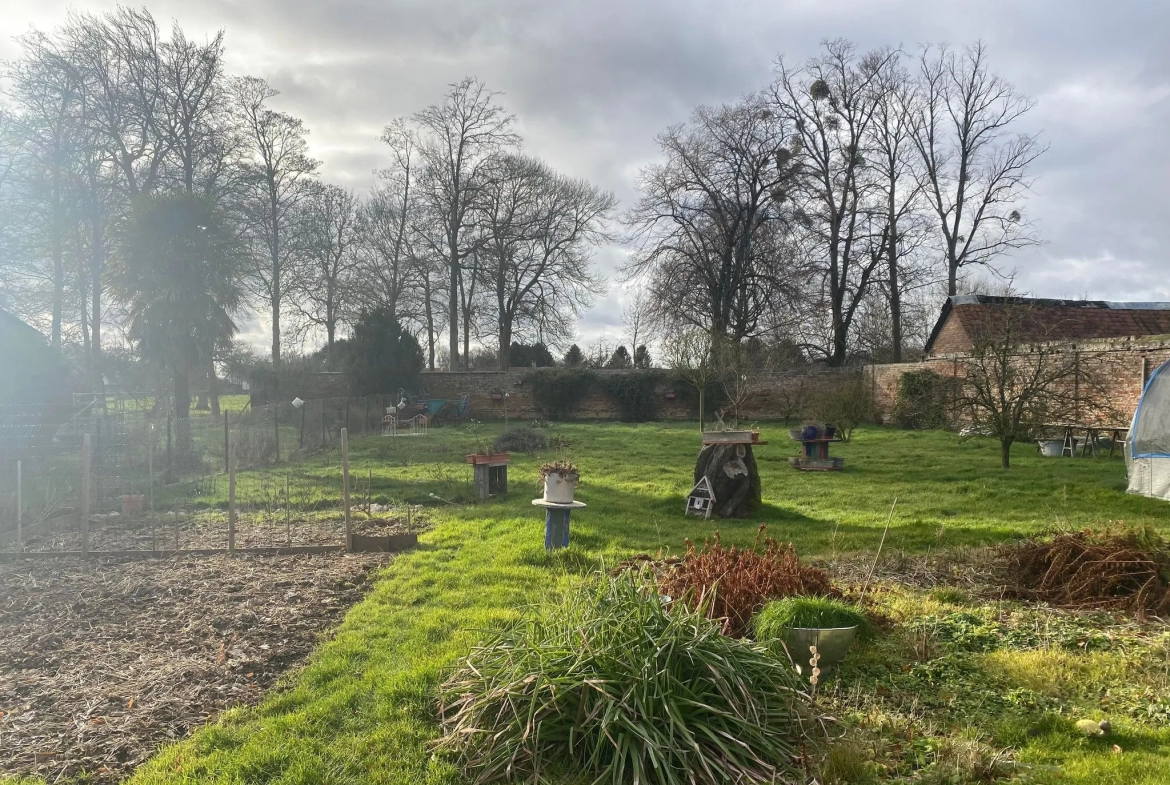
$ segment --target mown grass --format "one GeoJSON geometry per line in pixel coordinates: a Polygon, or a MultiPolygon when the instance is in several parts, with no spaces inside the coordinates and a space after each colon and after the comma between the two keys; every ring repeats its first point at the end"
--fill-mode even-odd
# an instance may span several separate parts
{"type": "MultiPolygon", "coordinates": [[[[750,521],[702,521],[681,516],[699,440],[694,425],[564,425],[553,430],[572,445],[561,454],[580,465],[583,481],[577,496],[590,506],[574,516],[571,548],[550,555],[543,552],[542,517],[532,506],[537,466],[554,455],[512,456],[510,497],[481,504],[438,505],[430,512],[436,528],[422,536],[420,547],[390,564],[367,599],[351,610],[338,631],[287,684],[255,709],[232,711],[192,737],[162,751],[131,780],[138,785],[197,783],[460,783],[453,761],[433,753],[429,744],[437,734],[433,697],[435,685],[484,630],[514,618],[529,604],[608,559],[640,551],[681,551],[685,538],[699,539],[719,527],[727,544],[750,542],[763,522],[774,537],[792,540],[804,556],[876,548],[894,498],[899,499],[885,548],[921,552],[942,546],[991,543],[1056,527],[1078,527],[1121,519],[1167,529],[1164,503],[1124,495],[1124,466],[1119,459],[1042,459],[1027,445],[1018,446],[1010,471],[998,469],[998,445],[981,439],[960,443],[952,433],[865,429],[835,451],[845,457],[847,471],[837,474],[798,473],[788,467],[787,456],[795,453],[782,426],[763,428],[770,445],[756,449],[764,486],[764,508],[750,521]]],[[[1044,725],[1045,710],[1014,739],[1020,759],[1042,766],[1028,775],[1044,779],[1049,766],[1064,766],[1063,782],[1156,782],[1170,769],[1170,732],[1135,720],[1121,722],[1124,754],[1116,754],[1109,743],[1080,739],[1059,723],[1044,725]]],[[[430,493],[456,503],[469,499],[469,472],[461,460],[475,440],[465,432],[448,429],[415,439],[366,438],[354,441],[351,460],[355,476],[370,474],[373,498],[433,504],[430,493]]],[[[341,493],[335,452],[289,468],[327,500],[341,493]]],[[[1003,691],[1011,672],[989,666],[986,653],[965,653],[960,674],[1001,674],[976,678],[969,689],[1003,691]]],[[[267,475],[283,477],[285,468],[242,478],[241,499],[267,475]]],[[[937,738],[959,751],[954,729],[939,725],[937,738]]],[[[863,690],[875,690],[880,677],[856,670],[863,690]]],[[[994,742],[1001,729],[974,727],[971,732],[994,742]]],[[[966,712],[973,723],[990,722],[987,710],[966,712]]],[[[890,727],[914,715],[892,713],[890,727]]],[[[962,724],[963,712],[945,718],[962,724]]],[[[895,768],[886,776],[912,776],[895,768]]]]}

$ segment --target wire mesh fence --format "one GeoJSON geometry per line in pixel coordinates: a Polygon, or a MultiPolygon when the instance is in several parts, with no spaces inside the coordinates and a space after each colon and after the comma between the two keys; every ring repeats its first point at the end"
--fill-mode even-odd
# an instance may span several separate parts
{"type": "MultiPolygon", "coordinates": [[[[331,457],[337,471],[336,492],[322,492],[321,467],[308,474],[300,459],[338,447],[343,427],[355,438],[382,432],[389,395],[273,404],[214,414],[194,411],[182,419],[164,406],[149,405],[137,398],[80,401],[72,406],[0,407],[0,553],[72,553],[224,549],[335,546],[345,543],[339,457],[331,457]],[[230,471],[233,457],[237,476],[233,490],[230,471]],[[293,461],[298,467],[279,471],[293,461]]],[[[354,478],[355,499],[361,502],[360,478],[354,478]]]]}

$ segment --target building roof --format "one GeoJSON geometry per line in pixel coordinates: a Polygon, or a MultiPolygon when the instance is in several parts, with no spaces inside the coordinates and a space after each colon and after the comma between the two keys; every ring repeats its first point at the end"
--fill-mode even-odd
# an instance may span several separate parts
{"type": "MultiPolygon", "coordinates": [[[[981,295],[949,296],[926,345],[927,354],[933,354],[940,334],[953,318],[954,322],[949,331],[962,334],[964,342],[969,344],[985,330],[995,312],[1007,308],[1027,309],[1016,327],[1020,340],[1027,342],[1070,341],[1170,334],[1170,302],[1122,302],[1014,297],[981,295]]],[[[949,346],[942,351],[952,351],[955,347],[949,346]]]]}

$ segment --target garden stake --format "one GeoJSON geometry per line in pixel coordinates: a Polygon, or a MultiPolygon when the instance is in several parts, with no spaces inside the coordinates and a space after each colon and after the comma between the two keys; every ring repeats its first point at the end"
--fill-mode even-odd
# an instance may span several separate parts
{"type": "Polygon", "coordinates": [[[870,581],[872,578],[882,551],[886,537],[897,503],[897,497],[895,497],[880,541],[878,550],[867,577],[860,596],[862,597],[866,594],[870,581]]]}

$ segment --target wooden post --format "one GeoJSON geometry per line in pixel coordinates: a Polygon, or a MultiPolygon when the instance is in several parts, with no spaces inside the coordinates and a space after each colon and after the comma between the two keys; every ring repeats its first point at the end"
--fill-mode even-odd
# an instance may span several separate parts
{"type": "Polygon", "coordinates": [[[22,460],[16,460],[16,524],[17,552],[22,554],[23,550],[22,511],[23,506],[22,493],[22,460]]]}
{"type": "Polygon", "coordinates": [[[307,403],[302,403],[300,411],[301,411],[301,417],[299,433],[298,449],[303,449],[303,444],[305,425],[305,412],[307,403]]]}
{"type": "MultiPolygon", "coordinates": [[[[88,546],[90,511],[91,457],[91,435],[87,433],[83,435],[82,452],[82,478],[81,493],[82,497],[80,529],[81,537],[81,554],[83,559],[88,557],[88,546]]],[[[169,418],[168,420],[168,436],[169,434],[169,418]]]]}
{"type": "Polygon", "coordinates": [[[275,463],[280,463],[280,442],[279,419],[279,402],[272,403],[273,411],[274,430],[275,442],[275,463]]]}
{"type": "Polygon", "coordinates": [[[234,553],[235,549],[236,517],[236,457],[235,452],[237,431],[231,431],[228,441],[229,483],[229,510],[228,549],[229,553],[234,553]]]}
{"type": "Polygon", "coordinates": [[[168,413],[167,417],[166,438],[166,482],[170,484],[172,477],[171,473],[173,464],[172,455],[172,415],[168,413]]]}
{"type": "Polygon", "coordinates": [[[350,400],[348,396],[345,399],[344,427],[348,430],[350,426],[349,418],[350,404],[350,400]]]}
{"type": "Polygon", "coordinates": [[[151,529],[152,551],[157,551],[154,490],[153,461],[153,422],[148,426],[148,480],[149,512],[151,529]]]}
{"type": "Polygon", "coordinates": [[[224,470],[226,474],[231,471],[230,461],[231,449],[229,442],[229,415],[226,407],[223,413],[224,419],[224,470]]]}
{"type": "Polygon", "coordinates": [[[286,525],[286,544],[291,545],[291,513],[289,487],[289,474],[286,472],[285,493],[286,525]]]}
{"type": "Polygon", "coordinates": [[[321,399],[321,440],[320,444],[323,449],[327,445],[326,432],[325,403],[325,399],[321,399]]]}
{"type": "Polygon", "coordinates": [[[368,435],[369,414],[369,397],[368,395],[363,398],[364,405],[363,412],[363,436],[368,435]]]}
{"type": "Polygon", "coordinates": [[[341,428],[341,448],[343,483],[343,495],[345,530],[345,543],[347,552],[352,552],[352,524],[350,506],[349,460],[347,428],[341,428]]]}
{"type": "Polygon", "coordinates": [[[372,490],[372,469],[368,469],[366,503],[366,507],[367,519],[372,518],[372,506],[371,502],[372,490]]]}

